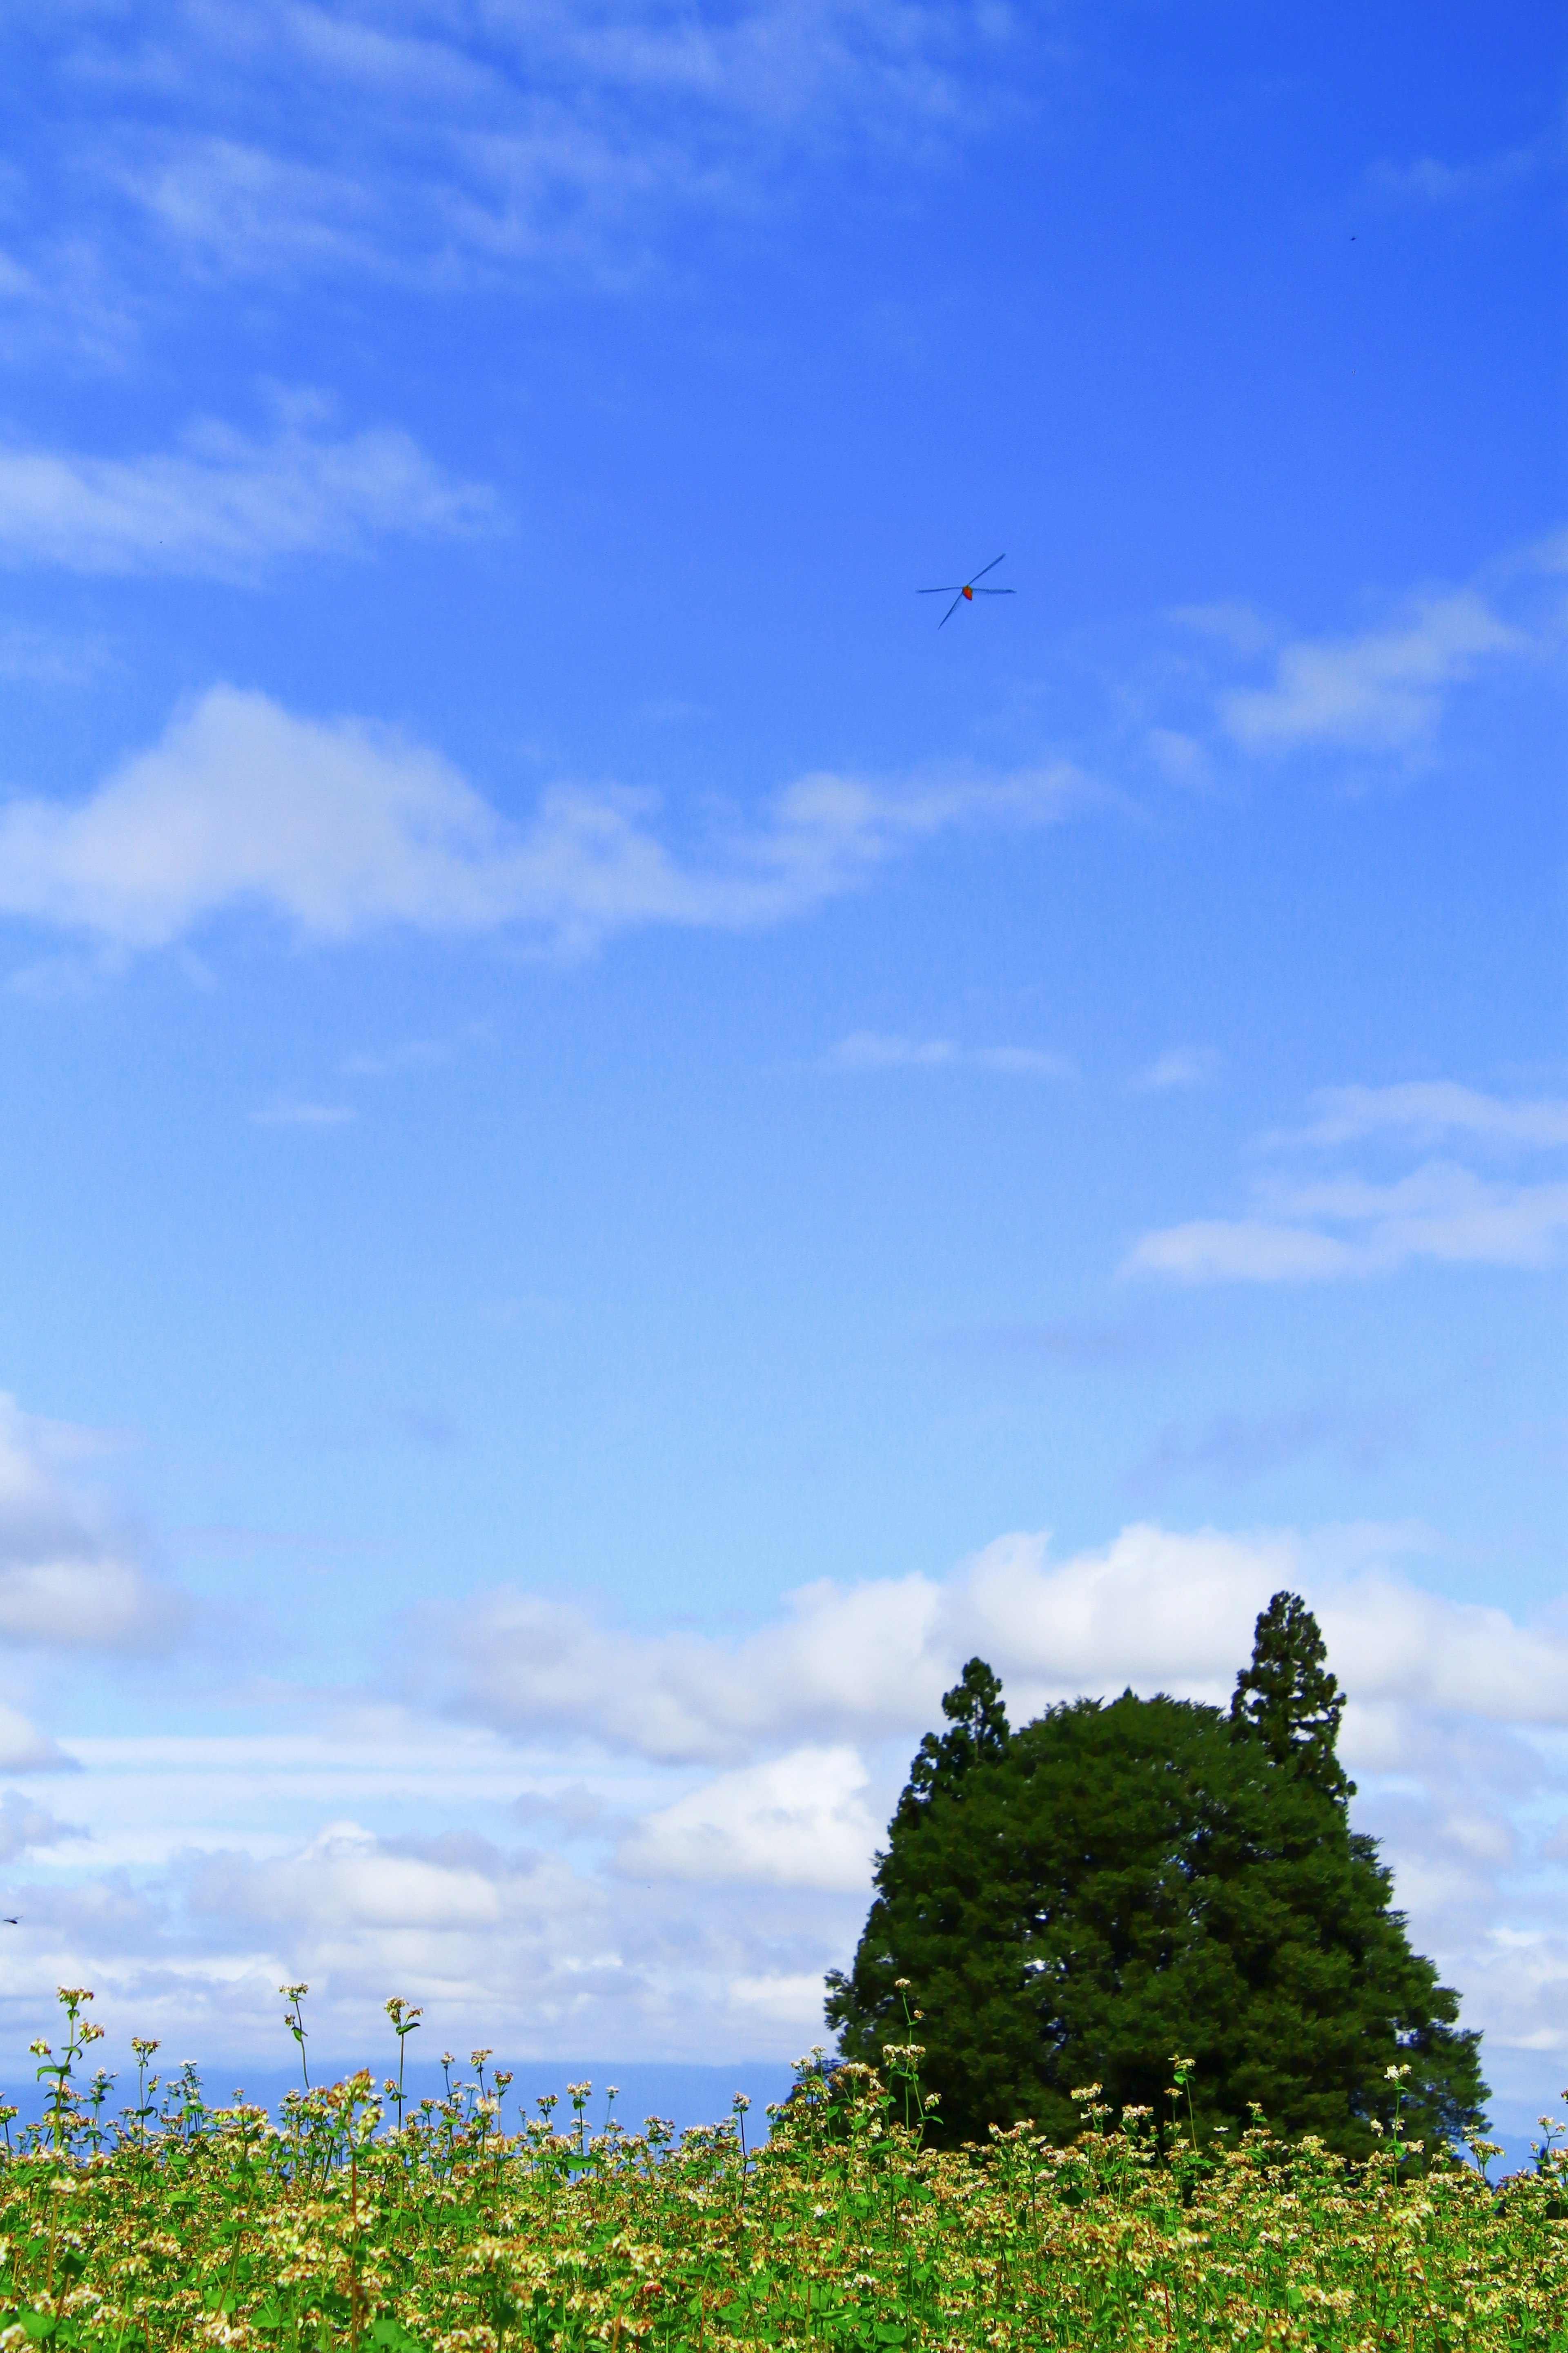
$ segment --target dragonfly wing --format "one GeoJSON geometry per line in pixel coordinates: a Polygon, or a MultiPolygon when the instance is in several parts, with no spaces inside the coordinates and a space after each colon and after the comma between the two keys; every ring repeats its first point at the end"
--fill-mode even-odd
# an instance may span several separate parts
{"type": "Polygon", "coordinates": [[[987,573],[1005,559],[1004,553],[973,575],[970,585],[972,586],[987,573]]]}
{"type": "Polygon", "coordinates": [[[963,599],[963,591],[961,587],[952,603],[944,613],[938,628],[945,626],[946,621],[958,607],[963,599]]]}
{"type": "Polygon", "coordinates": [[[983,595],[1009,595],[1017,593],[1010,587],[1004,588],[991,587],[989,588],[976,588],[973,593],[983,595]]]}

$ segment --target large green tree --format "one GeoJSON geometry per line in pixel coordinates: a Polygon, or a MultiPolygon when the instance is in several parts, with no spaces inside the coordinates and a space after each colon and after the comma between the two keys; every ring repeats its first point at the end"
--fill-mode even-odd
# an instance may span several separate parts
{"type": "Polygon", "coordinates": [[[1199,2125],[1245,2127],[1256,2102],[1277,2131],[1317,2134],[1345,2153],[1363,2153],[1393,2113],[1397,2067],[1409,2130],[1431,2139],[1481,2122],[1479,2036],[1457,2029],[1458,1998],[1411,1945],[1373,1841],[1349,1827],[1349,1784],[1335,1753],[1342,1703],[1313,1616],[1295,1595],[1279,1594],[1258,1619],[1253,1662],[1239,1677],[1230,1713],[1166,1697],[1077,1701],[1012,1731],[995,1675],[977,1659],[942,1702],[948,1730],[922,1740],[876,1870],[876,1894],[851,1971],[829,1976],[827,2014],[845,2056],[879,2063],[882,2044],[905,2040],[900,1978],[922,2010],[925,2087],[940,2094],[937,2130],[956,2142],[1026,2116],[1057,2137],[1077,2129],[1073,2089],[1097,2082],[1113,2107],[1138,2103],[1164,2115],[1173,2053],[1192,2055],[1199,2125]]]}

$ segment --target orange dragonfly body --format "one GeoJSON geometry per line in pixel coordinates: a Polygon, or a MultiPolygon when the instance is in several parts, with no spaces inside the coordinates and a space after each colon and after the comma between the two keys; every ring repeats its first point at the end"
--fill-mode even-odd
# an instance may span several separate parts
{"type": "Polygon", "coordinates": [[[935,587],[919,589],[918,594],[950,594],[953,600],[942,616],[938,628],[944,626],[961,601],[973,602],[976,594],[990,596],[1016,594],[1011,588],[979,586],[984,575],[1005,560],[1005,555],[1000,555],[963,584],[947,584],[935,587]]]}

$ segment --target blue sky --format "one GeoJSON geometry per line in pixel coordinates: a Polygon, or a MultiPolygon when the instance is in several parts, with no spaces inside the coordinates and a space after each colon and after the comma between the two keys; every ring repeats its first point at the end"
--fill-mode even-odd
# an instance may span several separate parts
{"type": "Polygon", "coordinates": [[[1,1767],[0,1852],[25,1926],[0,1958],[4,2014],[28,2031],[57,1978],[86,1975],[118,2024],[240,2054],[271,2048],[279,1979],[310,1976],[325,2034],[356,2046],[389,1990],[522,2054],[777,2060],[819,2035],[819,1978],[853,1943],[877,1831],[952,1668],[984,1646],[1024,1711],[1064,1691],[1163,1686],[1223,1697],[1275,1584],[1310,1593],[1352,1697],[1351,1758],[1417,1932],[1464,1989],[1504,2112],[1534,2115],[1568,2060],[1568,1744],[1563,1275],[1568,1199],[1563,984],[1563,39],[1544,7],[951,6],[888,0],[129,5],[10,11],[0,222],[0,1389],[1,1767]],[[1005,551],[1009,596],[954,614],[917,594],[1005,551]]]}

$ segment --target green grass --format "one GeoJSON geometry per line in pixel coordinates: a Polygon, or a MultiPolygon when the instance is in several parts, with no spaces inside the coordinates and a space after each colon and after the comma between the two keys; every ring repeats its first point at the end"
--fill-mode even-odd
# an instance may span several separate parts
{"type": "MultiPolygon", "coordinates": [[[[40,2340],[84,2348],[466,2348],[814,2347],[833,2353],[894,2348],[1156,2347],[1568,2349],[1568,2171],[1559,2157],[1495,2189],[1471,2166],[1392,2142],[1371,2164],[1351,2168],[1310,2142],[1284,2146],[1259,2126],[1236,2146],[1202,2148],[1139,2113],[1114,2121],[1086,2094],[1084,2133],[1068,2147],[1049,2147],[1022,2126],[979,2148],[942,2154],[922,2147],[915,2047],[889,2052],[887,2086],[866,2069],[805,2078],[760,2149],[745,2150],[745,2112],[676,2138],[654,2119],[643,2132],[588,2130],[584,2085],[563,2130],[548,2100],[517,2131],[505,2128],[510,2076],[489,2076],[478,2052],[473,2082],[416,2104],[364,2074],[289,2096],[278,2126],[258,2107],[208,2108],[192,2070],[164,2086],[145,2073],[155,2046],[141,2043],[138,2102],[109,2124],[103,2076],[80,2085],[76,2071],[92,2038],[80,1994],[68,1995],[65,2052],[35,2045],[49,2105],[0,2152],[0,2349],[40,2340]]],[[[400,2055],[418,2013],[390,2004],[400,2055]]]]}

